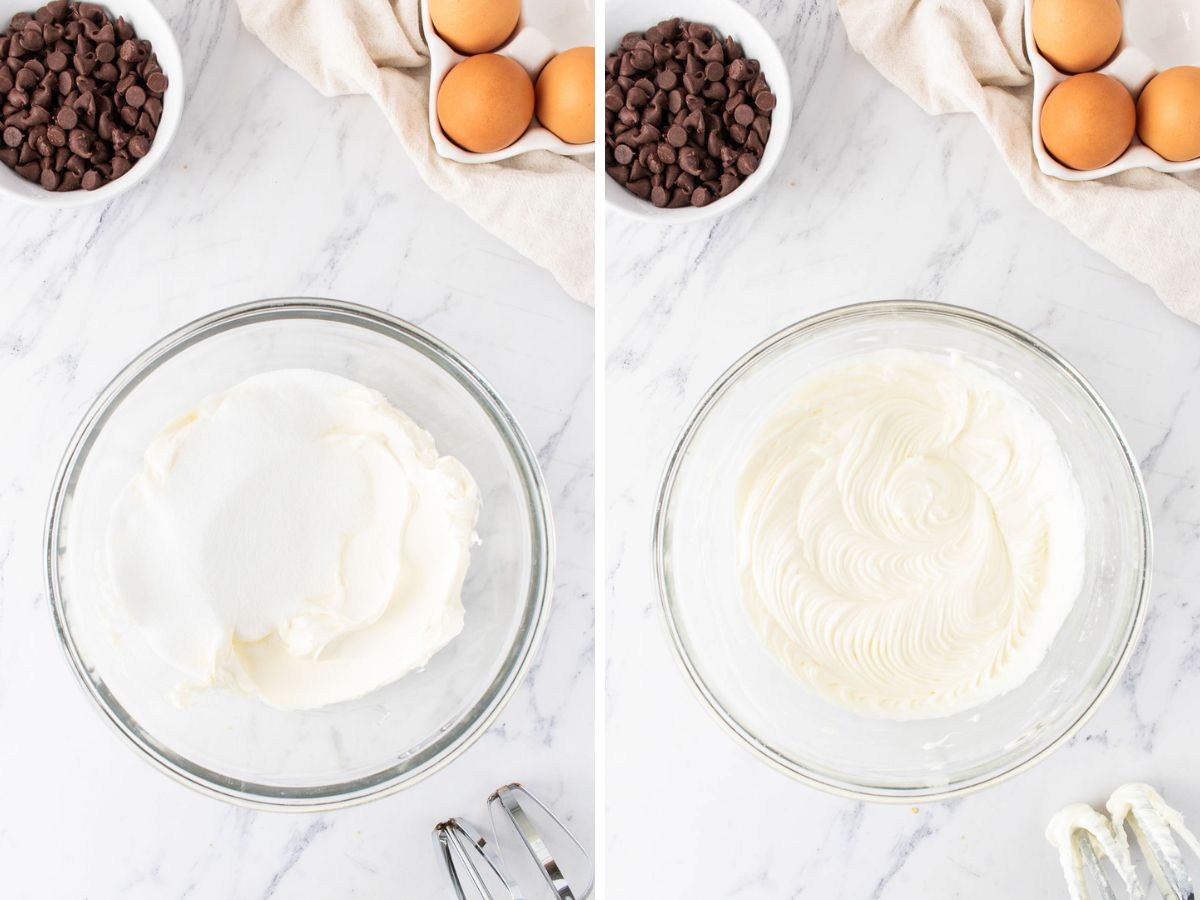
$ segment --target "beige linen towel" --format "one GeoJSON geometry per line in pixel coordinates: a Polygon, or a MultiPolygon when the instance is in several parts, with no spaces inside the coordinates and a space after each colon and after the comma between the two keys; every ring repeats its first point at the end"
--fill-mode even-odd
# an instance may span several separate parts
{"type": "Polygon", "coordinates": [[[419,0],[237,0],[247,29],[260,38],[278,57],[326,96],[365,94],[375,99],[425,182],[519,252],[551,271],[572,298],[594,303],[594,171],[587,157],[565,157],[546,151],[533,151],[495,164],[467,165],[443,159],[437,154],[429,134],[428,115],[429,79],[428,52],[420,31],[419,0]]]}
{"type": "Polygon", "coordinates": [[[851,43],[885,76],[931,114],[970,112],[980,119],[1031,202],[1100,253],[1152,288],[1173,312],[1200,322],[1200,171],[1174,176],[1140,168],[1103,179],[1069,183],[1041,173],[1032,151],[1032,75],[1023,47],[1023,0],[837,0],[851,43]]]}

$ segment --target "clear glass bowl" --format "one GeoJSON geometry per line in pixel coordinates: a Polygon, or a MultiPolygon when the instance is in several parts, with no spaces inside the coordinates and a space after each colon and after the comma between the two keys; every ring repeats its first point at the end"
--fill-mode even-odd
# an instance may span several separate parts
{"type": "Polygon", "coordinates": [[[670,634],[689,679],[719,720],[760,757],[801,780],[835,793],[871,800],[911,801],[944,798],[991,785],[1037,762],[1068,739],[1086,720],[1115,681],[1130,656],[1144,616],[1150,578],[1151,530],[1148,507],[1137,464],[1110,413],[1079,373],[1037,339],[1001,321],[973,311],[932,303],[897,301],[850,306],[810,318],[766,340],[733,365],[709,391],[688,422],[668,462],[656,508],[654,552],[657,583],[670,634]],[[1080,485],[1088,522],[1084,585],[1071,613],[1041,666],[1020,687],[979,707],[949,717],[915,722],[867,718],[835,706],[811,693],[771,657],[743,609],[735,566],[734,487],[751,439],[800,377],[819,367],[886,347],[939,352],[954,350],[1017,389],[1052,426],[1080,485]]]}
{"type": "Polygon", "coordinates": [[[405,788],[449,763],[482,734],[503,708],[527,669],[548,617],[553,570],[553,539],[550,506],[535,456],[505,405],[467,362],[428,334],[375,310],[328,300],[278,299],[237,307],[201,319],[162,339],[127,366],[94,402],[69,445],[52,495],[47,528],[47,580],[55,626],[78,680],[106,718],[142,756],[189,786],[236,803],[274,809],[331,808],[371,799],[405,788]],[[141,467],[142,452],[159,428],[204,397],[263,371],[304,366],[344,376],[379,390],[433,434],[440,452],[460,458],[478,482],[483,500],[464,596],[465,630],[424,667],[362,699],[312,711],[279,711],[247,697],[210,691],[180,710],[167,698],[179,675],[150,651],[138,634],[114,631],[97,584],[107,519],[118,491],[141,467]]]}

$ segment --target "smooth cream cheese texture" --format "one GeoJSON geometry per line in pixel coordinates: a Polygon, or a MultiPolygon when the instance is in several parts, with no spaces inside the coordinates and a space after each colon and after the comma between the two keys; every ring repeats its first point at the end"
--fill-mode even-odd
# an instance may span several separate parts
{"type": "Polygon", "coordinates": [[[480,504],[477,483],[457,459],[439,455],[432,437],[375,391],[341,377],[312,370],[281,370],[258,375],[206,400],[159,432],[145,452],[144,467],[119,496],[110,517],[107,535],[107,576],[115,607],[142,633],[155,651],[182,672],[181,694],[212,687],[240,690],[279,708],[313,708],[359,697],[420,667],[463,630],[464,617],[461,595],[480,504]]]}
{"type": "Polygon", "coordinates": [[[738,567],[745,606],[772,654],[814,691],[856,712],[891,718],[932,718],[974,707],[1019,685],[1040,663],[1079,593],[1082,583],[1085,523],[1078,485],[1050,426],[1021,396],[998,378],[956,356],[883,349],[808,375],[754,439],[738,483],[736,509],[738,567]]]}

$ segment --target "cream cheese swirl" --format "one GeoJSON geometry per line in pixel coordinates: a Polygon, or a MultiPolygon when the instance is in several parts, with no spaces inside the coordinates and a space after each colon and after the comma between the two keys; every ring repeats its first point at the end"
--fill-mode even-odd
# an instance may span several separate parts
{"type": "Polygon", "coordinates": [[[886,349],[810,375],[754,438],[737,487],[736,512],[738,566],[745,607],[772,654],[809,687],[834,702],[861,713],[891,718],[932,718],[974,707],[1021,684],[1040,663],[1082,588],[1085,521],[1080,490],[1051,427],[1022,396],[998,378],[957,357],[886,349]]]}

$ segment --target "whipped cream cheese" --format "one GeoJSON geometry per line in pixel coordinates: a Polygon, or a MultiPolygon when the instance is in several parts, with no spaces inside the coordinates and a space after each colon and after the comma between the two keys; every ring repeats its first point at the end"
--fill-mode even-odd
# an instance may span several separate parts
{"type": "Polygon", "coordinates": [[[476,482],[457,459],[439,455],[431,436],[374,390],[338,376],[311,370],[280,370],[256,376],[203,401],[159,432],[145,452],[144,468],[121,493],[111,513],[107,533],[107,580],[114,606],[183,677],[178,694],[211,687],[245,692],[279,708],[312,708],[360,697],[422,666],[464,628],[461,594],[480,503],[476,482]]]}
{"type": "Polygon", "coordinates": [[[815,692],[856,712],[890,718],[933,718],[969,709],[1016,687],[1039,665],[1081,590],[1086,522],[1077,482],[1049,424],[1007,383],[956,356],[884,349],[817,372],[798,383],[797,389],[754,438],[738,483],[736,501],[737,555],[744,604],[771,653],[815,692]]]}

